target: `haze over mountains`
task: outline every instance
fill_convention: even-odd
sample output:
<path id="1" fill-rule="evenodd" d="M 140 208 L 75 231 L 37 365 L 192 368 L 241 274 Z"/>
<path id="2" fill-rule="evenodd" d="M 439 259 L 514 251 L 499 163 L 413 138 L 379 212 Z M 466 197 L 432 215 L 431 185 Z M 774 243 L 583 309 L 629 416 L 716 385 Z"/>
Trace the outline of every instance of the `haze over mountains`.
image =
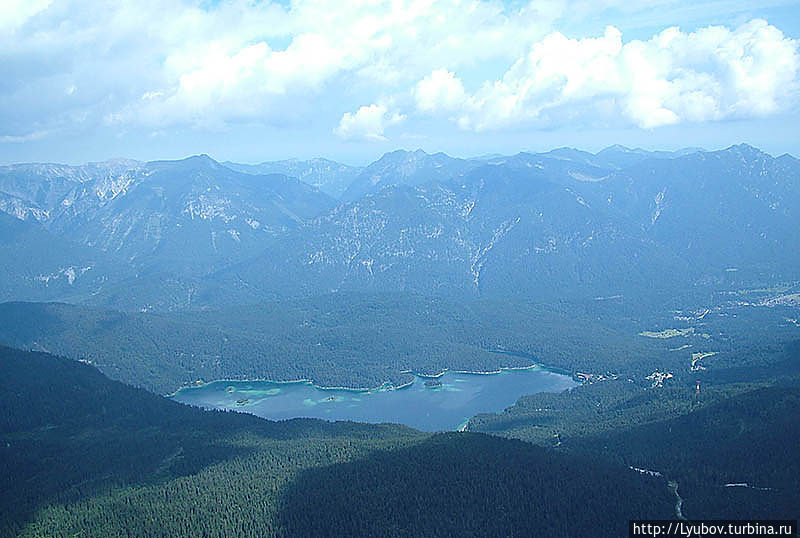
<path id="1" fill-rule="evenodd" d="M 613 146 L 594 154 L 575 149 L 464 159 L 418 151 L 393 151 L 362 169 L 320 159 L 246 165 L 216 162 L 205 154 L 174 161 L 113 161 L 83 165 L 23 164 L 0 168 L 0 361 L 7 371 L 0 435 L 0 480 L 13 493 L 0 503 L 0 535 L 159 535 L 327 536 L 333 528 L 348 536 L 528 535 L 621 535 L 629 518 L 792 518 L 798 504 L 797 453 L 800 353 L 798 342 L 800 161 L 740 145 L 717 151 L 650 152 Z M 230 406 L 212 394 L 198 403 L 248 413 L 287 395 L 279 381 L 345 388 L 360 402 L 385 391 L 413 399 L 416 376 L 489 374 L 533 364 L 571 378 L 569 391 L 526 395 L 509 407 L 465 417 L 457 432 L 433 436 L 398 425 L 292 419 L 277 422 L 188 408 L 102 377 L 179 399 L 183 390 L 225 390 Z M 466 383 L 416 385 L 451 406 L 450 393 L 478 399 Z M 334 419 L 335 405 L 350 405 L 335 392 L 301 402 Z"/>
<path id="2" fill-rule="evenodd" d="M 800 161 L 788 154 L 777 158 L 741 144 L 719 151 L 650 152 L 613 146 L 595 154 L 569 148 L 540 153 L 458 160 L 441 153 L 394 151 L 362 169 L 320 159 L 243 165 L 217 162 L 204 155 L 176 161 L 143 162 L 119 160 L 84 165 L 24 164 L 0 167 L 0 224 L 5 228 L 2 300 L 60 300 L 132 310 L 168 310 L 247 302 L 336 291 L 404 291 L 458 298 L 506 297 L 521 293 L 534 298 L 587 297 L 623 294 L 628 290 L 676 292 L 722 282 L 748 283 L 797 278 L 800 259 L 796 230 L 800 228 Z"/>
<path id="3" fill-rule="evenodd" d="M 235 163 L 227 161 L 221 164 L 227 167 L 237 171 L 255 175 L 268 174 L 282 174 L 296 178 L 319 189 L 329 195 L 338 198 L 344 193 L 352 182 L 363 171 L 362 167 L 351 166 L 322 158 L 315 158 L 307 161 L 292 159 L 280 161 L 265 162 L 255 165 Z"/>
<path id="4" fill-rule="evenodd" d="M 759 534 L 795 535 L 800 503 L 800 295 L 800 0 L 624 2 L 472 0 L 321 2 L 317 0 L 13 1 L 0 2 L 0 437 L 0 538 L 82 537 L 325 538 L 624 537 L 632 520 L 670 520 L 643 532 L 708 530 L 742 536 L 757 519 Z"/>

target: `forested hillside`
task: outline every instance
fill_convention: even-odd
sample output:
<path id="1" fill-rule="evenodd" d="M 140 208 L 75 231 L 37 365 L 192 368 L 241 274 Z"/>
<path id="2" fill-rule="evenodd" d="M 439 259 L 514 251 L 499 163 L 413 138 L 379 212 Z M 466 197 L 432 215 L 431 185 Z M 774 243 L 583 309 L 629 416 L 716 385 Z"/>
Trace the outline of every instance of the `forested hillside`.
<path id="1" fill-rule="evenodd" d="M 622 369 L 648 374 L 652 365 L 638 363 L 644 355 L 657 364 L 660 356 L 674 358 L 654 342 L 635 335 L 635 326 L 610 324 L 573 305 L 479 302 L 463 303 L 405 295 L 336 294 L 307 299 L 267 303 L 223 310 L 175 314 L 125 313 L 60 304 L 0 303 L 0 342 L 29 349 L 43 350 L 89 361 L 112 378 L 163 393 L 171 393 L 179 387 L 200 380 L 230 379 L 311 380 L 323 386 L 375 387 L 387 382 L 402 384 L 413 378 L 408 371 L 435 374 L 444 370 L 495 371 L 502 367 L 527 366 L 535 362 L 567 370 L 612 371 Z"/>
<path id="2" fill-rule="evenodd" d="M 45 351 L 91 362 L 109 377 L 164 394 L 198 381 L 225 379 L 311 380 L 322 386 L 377 387 L 384 383 L 403 384 L 413 378 L 409 371 L 432 375 L 444 370 L 491 371 L 536 363 L 575 374 L 614 376 L 646 386 L 652 383 L 648 376 L 660 372 L 693 387 L 696 380 L 755 378 L 772 375 L 781 361 L 781 347 L 797 337 L 797 327 L 786 319 L 796 318 L 792 289 L 714 298 L 711 308 L 686 307 L 679 296 L 657 308 L 620 298 L 579 302 L 560 301 L 555 303 L 485 300 L 464 302 L 402 294 L 337 293 L 303 299 L 268 302 L 224 309 L 176 313 L 129 313 L 64 304 L 0 303 L 0 343 L 26 349 Z"/>
<path id="3" fill-rule="evenodd" d="M 796 341 L 777 354 L 771 376 L 754 368 L 756 375 L 749 378 L 747 369 L 736 369 L 737 377 L 703 378 L 699 391 L 690 381 L 643 388 L 622 380 L 594 384 L 562 394 L 537 394 L 523 398 L 514 406 L 499 414 L 480 415 L 470 420 L 469 429 L 520 439 L 566 452 L 657 472 L 666 479 L 677 481 L 684 499 L 685 514 L 691 518 L 794 518 L 800 503 L 800 455 L 796 448 L 800 425 L 800 347 Z"/>

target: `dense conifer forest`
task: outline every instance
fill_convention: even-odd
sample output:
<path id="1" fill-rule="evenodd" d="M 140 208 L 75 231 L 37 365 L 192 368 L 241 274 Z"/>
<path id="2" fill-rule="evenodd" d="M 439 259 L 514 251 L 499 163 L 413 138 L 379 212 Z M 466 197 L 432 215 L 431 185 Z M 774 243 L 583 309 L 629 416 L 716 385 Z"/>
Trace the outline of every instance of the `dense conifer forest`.
<path id="1" fill-rule="evenodd" d="M 775 351 L 794 337 L 797 329 L 783 320 L 792 314 L 779 308 L 735 309 L 735 318 L 723 310 L 700 320 L 674 321 L 672 312 L 677 298 L 650 307 L 618 301 L 562 302 L 551 304 L 517 300 L 455 302 L 451 300 L 400 294 L 337 293 L 312 298 L 262 303 L 229 309 L 162 314 L 121 312 L 54 303 L 0 303 L 0 342 L 11 346 L 54 353 L 90 362 L 111 378 L 164 394 L 201 380 L 231 379 L 310 380 L 322 386 L 375 387 L 387 382 L 399 385 L 411 380 L 410 371 L 431 375 L 446 370 L 495 371 L 502 367 L 526 366 L 535 362 L 573 373 L 616 374 L 635 378 L 639 382 L 655 370 L 670 371 L 686 378 L 691 352 L 701 345 L 717 352 L 704 375 L 724 375 L 723 367 L 771 367 Z M 638 333 L 675 327 L 692 329 L 688 336 L 670 340 L 643 337 Z M 669 350 L 685 343 L 696 347 L 681 353 Z"/>
<path id="2" fill-rule="evenodd" d="M 604 370 L 629 367 L 640 357 L 667 353 L 658 346 L 628 330 L 600 321 L 579 305 L 550 305 L 522 303 L 473 302 L 464 304 L 415 296 L 360 294 L 334 294 L 308 299 L 267 303 L 224 310 L 166 314 L 125 313 L 63 304 L 0 303 L 0 342 L 89 361 L 110 377 L 164 394 L 200 380 L 265 378 L 276 381 L 309 379 L 322 386 L 376 387 L 387 381 L 398 385 L 413 379 L 409 371 L 432 375 L 445 370 L 495 371 L 502 367 L 517 367 L 539 362 L 569 371 L 592 370 L 602 363 Z"/>
<path id="3" fill-rule="evenodd" d="M 469 429 L 520 439 L 563 452 L 593 457 L 647 471 L 654 471 L 666 479 L 678 482 L 684 502 L 684 513 L 691 518 L 795 518 L 800 504 L 800 454 L 797 449 L 797 437 L 800 432 L 800 345 L 793 341 L 771 357 L 772 369 L 734 369 L 716 377 L 697 375 L 700 388 L 688 378 L 668 385 L 642 388 L 627 380 L 620 379 L 583 386 L 568 393 L 529 395 L 502 413 L 481 415 L 470 420 Z"/>

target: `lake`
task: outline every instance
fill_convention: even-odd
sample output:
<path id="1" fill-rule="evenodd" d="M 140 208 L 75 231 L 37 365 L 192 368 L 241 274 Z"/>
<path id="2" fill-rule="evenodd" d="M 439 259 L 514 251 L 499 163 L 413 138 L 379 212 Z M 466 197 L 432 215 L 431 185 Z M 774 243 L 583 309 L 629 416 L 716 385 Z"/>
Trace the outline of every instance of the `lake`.
<path id="1" fill-rule="evenodd" d="M 236 410 L 275 420 L 303 417 L 376 423 L 388 422 L 404 424 L 423 431 L 456 430 L 475 414 L 487 412 L 500 412 L 514 403 L 520 396 L 541 392 L 559 392 L 578 385 L 571 377 L 538 367 L 528 369 L 504 370 L 496 374 L 472 374 L 448 372 L 434 380 L 417 376 L 412 384 L 396 389 L 390 386 L 368 391 L 320 388 L 309 382 L 220 381 L 197 387 L 183 388 L 175 394 L 174 399 L 182 403 L 209 408 Z M 440 381 L 442 386 L 426 386 L 425 381 Z"/>

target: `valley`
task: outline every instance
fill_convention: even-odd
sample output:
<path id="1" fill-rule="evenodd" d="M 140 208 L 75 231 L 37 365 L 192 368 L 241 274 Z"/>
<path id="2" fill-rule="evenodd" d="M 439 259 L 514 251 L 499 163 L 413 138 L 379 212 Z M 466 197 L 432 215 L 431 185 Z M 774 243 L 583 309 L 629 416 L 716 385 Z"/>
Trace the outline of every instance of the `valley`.
<path id="1" fill-rule="evenodd" d="M 706 532 L 715 537 L 796 533 L 800 496 L 800 1 L 390 0 L 0 0 L 0 538 L 619 538 Z"/>
<path id="2" fill-rule="evenodd" d="M 179 161 L 115 161 L 77 167 L 32 164 L 0 168 L 0 239 L 8 255 L 1 260 L 0 357 L 8 374 L 3 390 L 6 487 L 18 492 L 18 503 L 4 502 L 2 535 L 38 536 L 87 531 L 88 536 L 136 528 L 135 534 L 188 533 L 289 536 L 337 526 L 351 535 L 385 528 L 387 521 L 425 536 L 448 513 L 464 533 L 507 533 L 533 518 L 525 494 L 538 509 L 571 515 L 571 525 L 536 519 L 553 536 L 570 536 L 600 522 L 611 536 L 630 518 L 788 517 L 798 504 L 797 412 L 800 273 L 794 235 L 800 166 L 792 156 L 774 158 L 746 145 L 713 152 L 647 153 L 615 147 L 593 154 L 566 149 L 485 159 L 456 159 L 443 154 L 396 151 L 363 168 L 321 160 L 236 165 L 198 156 Z M 742 229 L 750 231 L 727 243 L 711 231 Z M 573 510 L 575 498 L 588 499 L 580 516 Z M 508 518 L 496 519 L 496 504 L 508 507 Z M 692 245 L 673 241 L 691 233 Z M 722 181 L 736 186 L 721 196 Z"/>

